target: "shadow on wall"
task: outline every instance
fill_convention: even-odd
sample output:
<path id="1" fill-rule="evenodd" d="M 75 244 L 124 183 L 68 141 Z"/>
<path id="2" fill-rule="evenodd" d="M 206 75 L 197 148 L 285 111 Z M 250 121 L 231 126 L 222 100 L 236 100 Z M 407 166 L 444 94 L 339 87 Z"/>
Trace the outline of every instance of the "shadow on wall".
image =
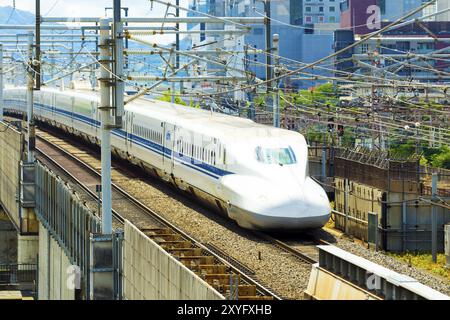
<path id="1" fill-rule="evenodd" d="M 13 264 L 17 263 L 17 240 L 18 242 L 17 232 L 6 214 L 0 208 L 0 264 Z"/>

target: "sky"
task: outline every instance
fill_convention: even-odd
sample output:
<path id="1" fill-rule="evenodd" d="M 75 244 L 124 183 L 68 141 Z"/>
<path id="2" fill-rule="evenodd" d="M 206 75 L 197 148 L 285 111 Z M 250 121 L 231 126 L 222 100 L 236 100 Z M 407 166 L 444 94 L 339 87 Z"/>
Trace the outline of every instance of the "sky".
<path id="1" fill-rule="evenodd" d="M 89 16 L 100 17 L 104 16 L 104 8 L 112 6 L 114 0 L 41 0 L 41 12 L 43 16 L 81 16 L 85 17 Z M 122 0 L 122 6 L 130 8 L 129 16 L 160 16 L 164 15 L 165 9 L 164 5 L 154 3 L 154 9 L 151 10 L 150 0 Z M 29 11 L 34 13 L 35 0 L 0 0 L 0 6 L 13 6 L 13 2 L 15 2 L 18 9 Z M 180 6 L 187 7 L 188 3 L 188 0 L 180 0 Z M 170 1 L 175 4 L 175 0 L 164 0 L 166 1 Z"/>
<path id="2" fill-rule="evenodd" d="M 41 16 L 46 17 L 105 17 L 105 7 L 112 7 L 114 0 L 41 0 Z M 166 9 L 165 5 L 154 3 L 152 8 L 150 0 L 122 0 L 122 7 L 129 7 L 129 16 L 134 17 L 163 17 Z M 13 6 L 14 2 L 17 9 L 28 11 L 34 14 L 35 10 L 35 0 L 0 0 L 0 7 Z M 152 40 L 157 43 L 166 44 L 170 43 L 174 41 L 174 35 L 160 35 L 153 36 Z M 190 0 L 180 0 L 180 6 L 187 8 Z M 179 15 L 182 17 L 186 16 L 186 12 L 181 10 Z M 175 0 L 164 0 L 165 2 L 169 1 L 175 5 Z M 180 30 L 186 30 L 185 26 L 181 25 Z M 175 12 L 175 8 L 171 8 L 169 12 Z M 108 11 L 110 17 L 112 12 Z"/>

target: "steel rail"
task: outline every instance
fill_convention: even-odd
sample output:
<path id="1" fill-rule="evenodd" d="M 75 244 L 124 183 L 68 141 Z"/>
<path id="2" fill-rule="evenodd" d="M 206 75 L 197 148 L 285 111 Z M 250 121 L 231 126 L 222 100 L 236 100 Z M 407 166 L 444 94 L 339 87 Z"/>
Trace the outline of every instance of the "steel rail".
<path id="1" fill-rule="evenodd" d="M 271 290 L 261 284 L 245 271 L 234 265 L 229 260 L 225 259 L 191 236 L 148 207 L 140 201 L 112 182 L 112 188 L 138 207 L 145 213 L 153 219 L 165 226 L 170 228 L 195 245 L 215 258 L 221 263 L 227 266 L 235 273 L 241 275 L 243 281 L 250 285 L 254 285 L 259 293 L 266 296 L 271 296 L 276 300 L 281 300 L 283 299 Z M 78 163 L 88 171 L 100 178 L 100 173 L 70 153 L 39 135 L 37 135 L 37 138 L 56 149 L 72 160 Z M 85 190 L 92 196 L 98 200 L 98 195 L 87 187 L 84 183 L 80 181 L 49 156 L 44 152 L 38 148 L 35 149 L 37 151 L 56 166 L 66 173 L 77 182 L 77 184 Z M 123 223 L 126 220 L 117 211 L 113 209 L 113 216 L 119 221 Z"/>
<path id="2" fill-rule="evenodd" d="M 291 254 L 296 258 L 306 263 L 310 264 L 314 264 L 318 262 L 315 258 L 304 252 L 280 240 L 265 233 L 257 231 L 253 231 L 255 235 L 271 243 L 275 246 L 284 251 Z M 316 247 L 319 245 L 331 245 L 331 244 L 322 239 L 313 239 L 317 244 L 312 245 L 309 247 Z"/>

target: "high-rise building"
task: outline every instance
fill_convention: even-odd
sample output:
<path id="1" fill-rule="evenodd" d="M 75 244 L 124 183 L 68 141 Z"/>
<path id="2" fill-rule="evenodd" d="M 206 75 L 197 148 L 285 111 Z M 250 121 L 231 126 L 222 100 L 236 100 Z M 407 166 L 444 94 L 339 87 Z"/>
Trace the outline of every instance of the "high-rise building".
<path id="1" fill-rule="evenodd" d="M 313 62 L 333 52 L 333 31 L 339 27 L 338 23 L 340 18 L 339 0 L 270 0 L 271 34 L 279 34 L 279 54 L 283 57 L 304 63 Z M 194 10 L 218 16 L 229 16 L 264 17 L 267 13 L 263 0 L 191 0 L 190 7 Z M 242 37 L 241 44 L 258 49 L 266 50 L 266 28 L 264 24 L 252 26 L 251 32 Z M 256 54 L 250 53 L 247 57 L 248 67 L 260 79 L 266 79 L 265 54 Z M 227 43 L 219 41 L 221 36 L 214 36 L 200 33 L 189 36 L 193 47 L 217 41 L 219 47 Z M 324 13 L 316 15 L 307 24 L 305 20 L 307 3 L 311 6 L 323 3 L 323 10 L 317 5 L 317 11 Z M 203 24 L 192 25 L 187 28 L 201 30 L 223 28 L 223 25 Z M 302 87 L 312 87 L 317 82 L 293 81 L 288 84 L 284 82 L 280 85 L 290 85 Z M 319 69 L 309 70 L 316 74 L 321 73 Z M 213 49 L 214 46 L 207 45 L 205 49 Z M 195 13 L 190 13 L 189 16 L 195 16 Z M 229 45 L 234 45 L 231 41 Z"/>
<path id="2" fill-rule="evenodd" d="M 302 0 L 271 0 L 270 4 L 271 28 L 271 35 L 275 34 L 279 34 L 280 38 L 280 55 L 295 60 L 301 60 L 301 50 L 297 47 L 301 42 L 303 29 L 295 26 L 302 24 Z M 266 9 L 262 0 L 191 0 L 190 5 L 191 9 L 212 15 L 220 16 L 264 17 L 267 14 Z M 266 49 L 266 33 L 264 24 L 253 25 L 250 33 L 246 34 L 243 38 L 243 42 L 250 47 L 258 49 Z M 247 59 L 250 60 L 249 67 L 255 73 L 258 78 L 262 79 L 266 78 L 265 58 L 263 54 L 256 55 L 251 53 Z M 196 46 L 216 40 L 221 36 L 214 36 L 202 33 L 190 35 L 192 46 Z M 209 24 L 190 24 L 188 30 L 195 29 L 206 30 L 204 29 L 217 30 L 223 28 L 223 25 Z M 189 16 L 194 16 L 199 14 L 190 13 Z M 206 48 L 210 49 L 213 47 L 209 46 Z"/>
<path id="3" fill-rule="evenodd" d="M 335 0 L 303 0 L 303 23 L 307 25 L 311 24 L 322 23 L 338 23 L 340 19 L 340 14 L 339 1 Z"/>
<path id="4" fill-rule="evenodd" d="M 352 28 L 355 34 L 366 34 L 374 31 L 379 28 L 381 22 L 394 21 L 404 16 L 415 9 L 421 6 L 425 0 L 341 0 L 340 4 L 341 22 L 341 27 L 347 29 Z M 419 17 L 423 15 L 423 11 L 416 14 L 410 17 L 410 19 Z M 449 0 L 442 0 L 447 2 Z"/>
<path id="5" fill-rule="evenodd" d="M 445 9 L 449 9 L 450 7 L 450 1 L 448 0 L 437 0 L 437 4 L 436 2 L 437 8 L 437 12 L 443 11 Z M 436 21 L 450 21 L 450 11 L 447 11 L 447 12 L 440 14 L 436 17 Z"/>

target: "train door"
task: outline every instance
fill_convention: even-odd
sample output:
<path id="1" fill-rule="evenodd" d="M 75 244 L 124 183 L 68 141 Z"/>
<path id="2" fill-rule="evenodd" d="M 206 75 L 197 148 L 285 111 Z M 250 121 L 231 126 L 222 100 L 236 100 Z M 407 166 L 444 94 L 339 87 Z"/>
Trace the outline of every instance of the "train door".
<path id="1" fill-rule="evenodd" d="M 131 122 L 131 113 L 125 110 L 124 132 L 125 136 L 124 138 L 125 144 L 125 151 L 129 153 L 131 141 L 131 129 L 132 131 Z"/>
<path id="2" fill-rule="evenodd" d="M 77 110 L 76 111 L 75 104 L 75 97 L 71 96 L 70 98 L 71 114 L 71 122 L 69 124 L 72 130 L 77 126 L 75 122 L 75 114 Z"/>
<path id="3" fill-rule="evenodd" d="M 176 126 L 172 124 L 166 123 L 164 123 L 163 147 L 163 164 L 164 172 L 167 174 L 173 174 L 174 156 L 174 143 L 176 138 L 175 136 Z"/>
<path id="4" fill-rule="evenodd" d="M 56 95 L 53 91 L 51 94 L 51 109 L 52 115 L 51 113 L 52 119 L 52 120 L 56 120 L 57 114 L 55 110 L 56 108 Z"/>
<path id="5" fill-rule="evenodd" d="M 99 135 L 99 128 L 96 124 L 98 120 L 99 121 L 97 114 L 98 104 L 96 101 L 91 101 L 91 110 L 92 118 L 94 121 L 93 130 L 92 134 L 96 137 L 100 136 Z"/>
<path id="6" fill-rule="evenodd" d="M 128 116 L 129 116 L 128 120 L 129 124 L 129 129 L 127 133 L 128 142 L 127 147 L 127 149 L 129 152 L 131 154 L 133 150 L 133 141 L 134 123 L 134 119 L 135 115 L 134 112 L 128 112 Z"/>

